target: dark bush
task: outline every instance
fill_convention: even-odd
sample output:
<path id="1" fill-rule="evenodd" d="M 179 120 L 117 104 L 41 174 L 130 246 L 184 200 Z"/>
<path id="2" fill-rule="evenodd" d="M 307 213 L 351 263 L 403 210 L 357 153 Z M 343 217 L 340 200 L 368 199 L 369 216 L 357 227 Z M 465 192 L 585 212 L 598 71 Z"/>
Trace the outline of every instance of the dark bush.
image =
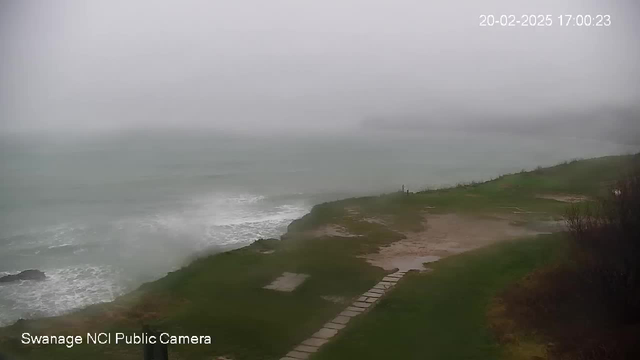
<path id="1" fill-rule="evenodd" d="M 640 170 L 636 170 L 615 184 L 607 196 L 587 205 L 576 205 L 569 210 L 567 216 L 567 224 L 574 243 L 574 254 L 576 262 L 580 265 L 582 276 L 588 281 L 594 283 L 594 288 L 599 289 L 597 294 L 606 304 L 616 311 L 622 324 L 634 324 L 640 322 Z"/>
<path id="2" fill-rule="evenodd" d="M 490 321 L 495 332 L 501 340 L 513 338 L 513 334 L 523 333 L 546 344 L 546 358 L 556 360 L 615 360 L 640 359 L 640 166 L 636 166 L 635 170 L 611 186 L 607 194 L 597 200 L 572 206 L 566 216 L 571 245 L 567 257 L 534 272 L 508 288 L 499 296 Z M 636 164 L 640 165 L 640 155 L 638 155 Z"/>

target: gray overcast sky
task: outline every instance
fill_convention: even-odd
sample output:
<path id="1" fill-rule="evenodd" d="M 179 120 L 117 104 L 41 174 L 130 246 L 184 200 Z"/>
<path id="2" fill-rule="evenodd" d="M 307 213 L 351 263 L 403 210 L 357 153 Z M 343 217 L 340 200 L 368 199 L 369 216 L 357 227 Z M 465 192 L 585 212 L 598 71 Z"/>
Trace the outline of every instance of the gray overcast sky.
<path id="1" fill-rule="evenodd" d="M 532 114 L 603 107 L 633 107 L 640 98 L 640 6 L 633 0 L 592 1 L 518 0 L 414 0 L 268 0 L 189 1 L 0 0 L 0 127 L 5 130 L 107 130 L 144 127 L 199 127 L 264 131 L 274 128 L 332 130 L 353 127 L 368 117 L 426 113 L 434 122 L 443 114 L 463 107 L 466 113 L 514 117 L 512 121 L 530 121 Z M 479 27 L 480 14 L 552 14 L 555 25 L 547 28 L 523 28 Z M 612 27 L 559 27 L 558 14 L 611 14 Z"/>

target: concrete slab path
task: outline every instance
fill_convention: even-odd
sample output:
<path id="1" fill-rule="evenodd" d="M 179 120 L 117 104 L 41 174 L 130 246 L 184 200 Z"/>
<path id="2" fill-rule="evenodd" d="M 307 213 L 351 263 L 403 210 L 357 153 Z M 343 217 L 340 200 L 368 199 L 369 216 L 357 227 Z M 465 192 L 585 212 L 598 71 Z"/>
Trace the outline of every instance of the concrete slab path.
<path id="1" fill-rule="evenodd" d="M 395 273 L 385 276 L 383 280 L 367 291 L 332 320 L 326 324 L 309 338 L 297 346 L 283 357 L 279 360 L 302 360 L 307 359 L 321 347 L 348 325 L 349 320 L 353 317 L 362 315 L 368 310 L 407 273 L 404 271 L 397 271 Z"/>

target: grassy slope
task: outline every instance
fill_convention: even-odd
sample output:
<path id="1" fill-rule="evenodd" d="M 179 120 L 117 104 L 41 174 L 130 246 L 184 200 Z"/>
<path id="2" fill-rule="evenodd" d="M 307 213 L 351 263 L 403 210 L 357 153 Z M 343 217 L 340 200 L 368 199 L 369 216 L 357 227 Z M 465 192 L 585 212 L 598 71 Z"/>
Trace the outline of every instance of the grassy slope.
<path id="1" fill-rule="evenodd" d="M 339 338 L 322 348 L 314 360 L 367 359 L 500 359 L 501 350 L 487 326 L 485 313 L 491 299 L 498 291 L 537 267 L 542 265 L 562 252 L 563 247 L 558 245 L 559 235 L 536 239 L 505 242 L 475 251 L 442 260 L 430 266 L 435 270 L 430 273 L 411 273 L 365 317 L 356 318 Z"/>
<path id="2" fill-rule="evenodd" d="M 384 272 L 357 258 L 358 254 L 375 251 L 377 247 L 401 239 L 400 231 L 421 229 L 421 213 L 428 207 L 436 207 L 427 211 L 486 213 L 512 212 L 504 207 L 516 206 L 535 213 L 529 217 L 558 217 L 565 205 L 555 201 L 535 198 L 536 194 L 546 192 L 597 195 L 606 184 L 617 177 L 632 157 L 608 157 L 577 162 L 520 174 L 505 176 L 490 182 L 441 190 L 421 192 L 407 196 L 395 194 L 381 196 L 349 199 L 316 206 L 311 213 L 291 224 L 284 241 L 261 241 L 247 248 L 203 258 L 112 303 L 98 305 L 61 317 L 26 321 L 0 330 L 0 350 L 24 359 L 140 359 L 140 346 L 77 346 L 70 350 L 60 347 L 26 347 L 19 344 L 19 334 L 23 331 L 40 334 L 74 334 L 97 331 L 139 331 L 143 322 L 176 334 L 210 334 L 215 342 L 210 346 L 178 346 L 171 348 L 171 359 L 197 359 L 214 355 L 229 355 L 235 359 L 278 359 L 346 306 L 323 300 L 320 295 L 341 296 L 349 300 L 370 287 L 383 276 Z M 552 250 L 523 242 L 487 251 L 499 258 L 507 254 L 524 256 L 522 266 L 495 268 L 501 261 L 488 261 L 485 278 L 504 273 L 488 289 L 496 289 L 538 264 L 540 256 L 526 253 L 530 250 L 541 254 Z M 460 298 L 473 298 L 457 277 L 441 275 L 434 280 L 416 275 L 407 280 L 390 299 L 407 296 L 406 302 L 420 303 L 430 297 L 429 292 L 411 291 L 406 288 L 414 281 L 425 281 L 430 288 L 450 289 Z M 476 298 L 477 303 L 464 311 L 475 313 L 474 323 L 455 322 L 460 329 L 449 326 L 450 342 L 464 334 L 470 339 L 477 335 L 479 344 L 493 346 L 479 322 L 480 306 L 486 299 Z M 285 271 L 311 274 L 310 279 L 292 293 L 281 293 L 261 288 Z M 482 273 L 483 260 L 471 261 L 477 254 L 451 258 L 438 265 L 441 274 L 462 267 L 459 277 L 467 271 Z M 336 237 L 310 238 L 304 233 L 328 223 L 339 224 L 362 237 L 348 239 Z M 390 221 L 390 228 L 364 221 L 367 216 L 381 216 Z M 442 324 L 437 317 L 428 323 L 433 334 Z M 374 310 L 371 316 L 375 318 L 378 311 L 393 310 L 387 305 Z M 453 313 L 453 307 L 441 308 L 442 313 Z M 264 249 L 277 250 L 272 254 L 261 254 Z M 470 352 L 484 347 L 470 344 Z M 339 340 L 328 349 L 338 349 Z M 359 209 L 355 216 L 348 209 Z M 451 306 L 464 304 L 456 301 Z M 394 332 L 387 335 L 395 339 Z"/>

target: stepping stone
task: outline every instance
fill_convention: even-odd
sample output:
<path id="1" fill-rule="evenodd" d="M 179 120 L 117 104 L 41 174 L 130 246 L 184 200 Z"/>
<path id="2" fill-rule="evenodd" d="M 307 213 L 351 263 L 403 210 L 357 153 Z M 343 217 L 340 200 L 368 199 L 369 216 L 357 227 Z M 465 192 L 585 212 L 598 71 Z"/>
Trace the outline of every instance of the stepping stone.
<path id="1" fill-rule="evenodd" d="M 346 324 L 350 319 L 350 317 L 346 316 L 341 314 L 332 320 L 331 322 L 339 324 Z"/>
<path id="2" fill-rule="evenodd" d="M 389 286 L 387 286 L 383 284 L 376 284 L 374 287 L 374 289 L 377 289 L 385 291 L 386 290 L 391 287 Z"/>
<path id="3" fill-rule="evenodd" d="M 387 276 L 382 279 L 383 282 L 396 282 L 400 279 L 396 278 L 390 277 Z"/>
<path id="4" fill-rule="evenodd" d="M 325 344 L 329 340 L 318 338 L 314 338 L 312 337 L 302 342 L 303 345 L 307 345 L 312 346 L 319 347 Z"/>
<path id="5" fill-rule="evenodd" d="M 296 359 L 298 359 L 303 360 L 308 358 L 310 354 L 308 353 L 296 351 L 294 350 L 295 351 L 290 351 L 286 356 Z"/>
<path id="6" fill-rule="evenodd" d="M 297 360 L 294 358 L 288 357 L 284 357 L 279 360 Z"/>
<path id="7" fill-rule="evenodd" d="M 303 345 L 299 345 L 293 350 L 295 351 L 311 353 L 317 352 L 319 348 L 314 346 Z"/>
<path id="8" fill-rule="evenodd" d="M 394 273 L 394 274 L 387 275 L 387 277 L 397 278 L 401 278 L 405 275 L 403 274 L 398 274 Z"/>
<path id="9" fill-rule="evenodd" d="M 345 309 L 346 311 L 363 312 L 365 309 L 358 307 L 350 306 Z"/>
<path id="10" fill-rule="evenodd" d="M 324 339 L 328 339 L 336 335 L 338 331 L 338 330 L 333 329 L 323 328 L 311 336 L 317 338 Z M 288 353 L 287 356 L 291 356 Z M 336 320 L 332 321 L 335 322 L 335 321 Z"/>
<path id="11" fill-rule="evenodd" d="M 377 301 L 378 299 L 379 298 L 375 298 L 371 297 L 373 298 L 369 298 L 365 301 L 368 303 L 373 303 Z"/>
<path id="12" fill-rule="evenodd" d="M 327 328 L 331 329 L 340 330 L 346 327 L 344 324 L 338 324 L 330 322 L 330 323 L 325 324 L 324 327 Z"/>
<path id="13" fill-rule="evenodd" d="M 362 294 L 368 297 L 378 298 L 382 296 L 382 294 L 376 293 L 368 292 L 364 294 Z"/>
<path id="14" fill-rule="evenodd" d="M 343 316 L 352 317 L 356 316 L 360 314 L 360 312 L 353 311 L 347 310 L 344 311 L 339 314 L 339 315 Z"/>
<path id="15" fill-rule="evenodd" d="M 382 281 L 377 284 L 384 286 L 388 288 L 394 285 L 396 283 L 386 281 Z"/>
<path id="16" fill-rule="evenodd" d="M 371 305 L 370 303 L 362 302 L 354 302 L 353 305 L 354 307 L 367 308 Z"/>
<path id="17" fill-rule="evenodd" d="M 361 296 L 363 297 L 358 298 L 357 301 L 366 301 L 367 297 Z"/>
<path id="18" fill-rule="evenodd" d="M 373 288 L 368 291 L 370 293 L 374 293 L 381 294 L 381 295 L 385 293 L 385 291 L 381 289 L 377 288 Z"/>

